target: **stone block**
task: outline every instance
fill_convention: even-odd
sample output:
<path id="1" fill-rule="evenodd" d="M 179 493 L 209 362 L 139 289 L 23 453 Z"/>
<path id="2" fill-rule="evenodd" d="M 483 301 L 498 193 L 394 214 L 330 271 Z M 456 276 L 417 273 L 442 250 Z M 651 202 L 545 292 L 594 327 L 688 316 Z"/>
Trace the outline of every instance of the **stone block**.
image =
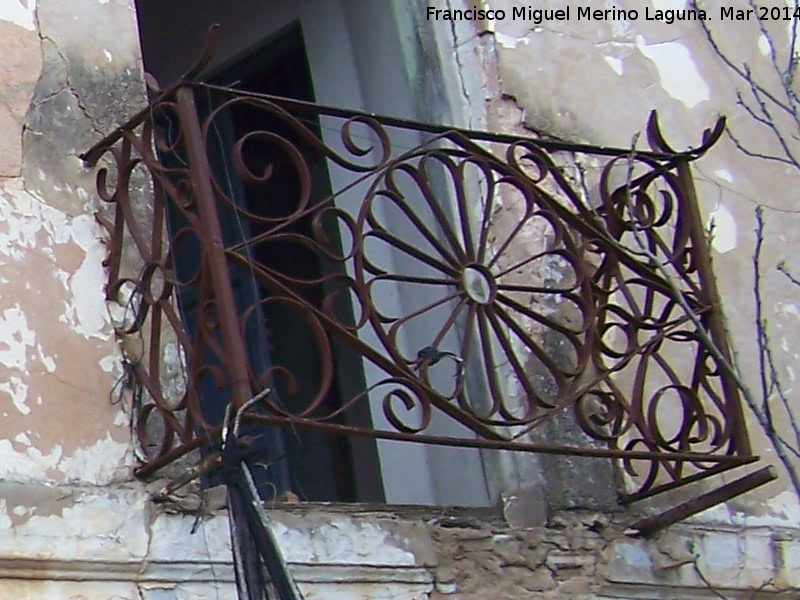
<path id="1" fill-rule="evenodd" d="M 525 566 L 525 559 L 522 550 L 522 545 L 520 541 L 512 538 L 498 541 L 494 544 L 493 552 L 501 561 L 503 565 L 521 566 Z"/>
<path id="2" fill-rule="evenodd" d="M 75 488 L 8 484 L 0 484 L 0 521 L 7 523 L 0 530 L 0 557 L 12 557 L 18 559 L 48 560 L 67 564 L 82 561 L 97 561 L 99 556 L 108 561 L 140 561 L 146 553 L 148 537 L 144 506 L 144 495 L 133 490 L 109 490 L 102 488 L 91 492 Z M 0 598 L 13 597 L 0 594 Z"/>
<path id="3" fill-rule="evenodd" d="M 1 579 L 0 584 L 0 598 L 19 600 L 110 600 L 141 600 L 134 582 L 88 582 L 27 580 Z"/>
<path id="4" fill-rule="evenodd" d="M 779 540 L 775 542 L 777 569 L 774 584 L 779 588 L 800 588 L 800 540 L 795 539 L 787 540 Z"/>
<path id="5" fill-rule="evenodd" d="M 541 485 L 530 486 L 501 494 L 501 505 L 505 521 L 513 528 L 523 528 L 541 526 L 547 521 L 547 502 L 545 494 Z"/>
<path id="6" fill-rule="evenodd" d="M 647 583 L 654 582 L 653 571 L 653 565 L 651 555 L 644 540 L 638 539 L 624 539 L 613 543 L 610 552 L 610 561 L 607 578 L 612 582 L 623 583 Z"/>
<path id="7" fill-rule="evenodd" d="M 550 590 L 556 588 L 557 585 L 550 570 L 546 568 L 539 568 L 534 571 L 522 570 L 513 580 L 525 589 L 532 592 L 537 592 Z"/>
<path id="8" fill-rule="evenodd" d="M 594 568 L 597 560 L 595 554 L 579 553 L 572 553 L 555 551 L 548 554 L 545 563 L 548 567 L 556 571 L 576 569 Z"/>
<path id="9" fill-rule="evenodd" d="M 592 578 L 588 577 L 573 577 L 558 585 L 558 591 L 563 594 L 565 598 L 576 599 L 588 595 L 591 591 L 592 586 L 594 582 Z"/>
<path id="10" fill-rule="evenodd" d="M 693 542 L 689 536 L 679 534 L 672 531 L 667 531 L 660 536 L 656 542 L 656 551 L 653 557 L 654 565 L 657 570 L 668 570 L 677 568 L 683 565 L 693 563 L 695 559 L 695 552 L 692 548 Z"/>

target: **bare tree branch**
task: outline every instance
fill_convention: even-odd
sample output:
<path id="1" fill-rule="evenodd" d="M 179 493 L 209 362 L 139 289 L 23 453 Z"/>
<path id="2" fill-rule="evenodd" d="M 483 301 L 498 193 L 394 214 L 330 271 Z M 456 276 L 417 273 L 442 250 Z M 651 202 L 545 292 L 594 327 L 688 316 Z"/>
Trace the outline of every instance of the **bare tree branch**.
<path id="1" fill-rule="evenodd" d="M 733 135 L 730 131 L 726 131 L 727 136 L 729 137 L 739 151 L 748 156 L 754 158 L 777 162 L 791 166 L 795 166 L 792 162 L 784 158 L 752 151 L 743 145 L 737 137 Z"/>
<path id="2" fill-rule="evenodd" d="M 787 43 L 776 37 L 777 23 L 768 24 L 756 18 L 759 44 L 766 44 L 766 68 L 756 68 L 745 62 L 741 63 L 721 45 L 710 24 L 702 20 L 699 24 L 712 51 L 735 77 L 743 89 L 736 92 L 736 103 L 747 117 L 759 126 L 755 131 L 768 132 L 771 149 L 762 151 L 762 145 L 751 144 L 749 138 L 727 131 L 728 136 L 739 152 L 755 160 L 773 162 L 790 168 L 786 170 L 800 177 L 800 95 L 795 87 L 800 67 L 798 51 L 800 24 L 794 14 L 800 10 L 800 0 L 794 0 L 782 8 L 792 11 Z M 759 204 L 755 210 L 755 243 L 752 258 L 753 277 L 752 290 L 755 311 L 754 318 L 758 363 L 758 398 L 746 385 L 737 360 L 738 354 L 732 349 L 733 379 L 742 391 L 742 395 L 756 422 L 766 435 L 786 473 L 796 494 L 800 497 L 800 419 L 796 398 L 792 399 L 792 389 L 784 386 L 776 356 L 781 355 L 774 347 L 770 334 L 764 278 L 764 243 L 768 240 L 764 206 Z M 728 600 L 704 575 L 695 556 L 694 567 L 701 581 L 720 599 Z M 800 288 L 800 278 L 794 276 L 782 260 L 776 267 L 791 285 Z M 771 584 L 771 579 L 752 591 L 752 599 Z M 758 15 L 759 7 L 757 0 L 748 0 L 749 7 Z M 730 365 L 724 361 L 719 364 L 727 370 Z M 697 0 L 691 3 L 696 7 Z"/>
<path id="3" fill-rule="evenodd" d="M 736 65 L 718 44 L 709 26 L 702 20 L 697 21 L 703 30 L 706 38 L 709 44 L 719 58 L 735 73 L 744 80 L 747 81 L 747 76 L 743 68 Z M 795 114 L 790 105 L 781 101 L 760 84 L 756 83 L 757 87 L 762 94 L 778 107 L 790 115 Z M 698 5 L 696 0 L 692 0 L 691 7 L 697 9 Z"/>
<path id="4" fill-rule="evenodd" d="M 753 293 L 755 304 L 755 321 L 759 353 L 759 377 L 761 385 L 761 408 L 766 424 L 767 433 L 770 437 L 775 435 L 773 417 L 768 400 L 769 394 L 769 380 L 766 367 L 766 356 L 764 348 L 764 344 L 766 337 L 763 313 L 763 304 L 761 292 L 761 256 L 763 241 L 763 207 L 759 206 L 755 210 L 757 223 L 756 230 L 756 241 L 753 259 Z"/>
<path id="5" fill-rule="evenodd" d="M 744 68 L 747 76 L 747 80 L 754 98 L 758 102 L 761 113 L 771 131 L 781 147 L 784 154 L 794 167 L 800 169 L 800 162 L 795 158 L 766 103 L 760 91 L 761 86 L 757 85 L 752 76 L 749 66 L 745 65 Z"/>
<path id="6" fill-rule="evenodd" d="M 741 95 L 741 93 L 737 91 L 737 104 L 744 109 L 753 120 L 767 127 L 771 127 L 769 121 L 763 117 L 758 115 L 752 107 L 745 101 Z"/>

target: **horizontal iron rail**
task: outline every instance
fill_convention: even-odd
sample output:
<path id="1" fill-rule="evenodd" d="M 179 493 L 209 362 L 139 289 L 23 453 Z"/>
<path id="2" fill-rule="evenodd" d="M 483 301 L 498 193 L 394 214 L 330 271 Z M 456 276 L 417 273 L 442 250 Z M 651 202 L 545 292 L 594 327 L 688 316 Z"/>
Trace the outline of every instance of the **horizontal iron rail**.
<path id="1" fill-rule="evenodd" d="M 431 134 L 458 133 L 470 139 L 488 142 L 510 144 L 522 141 L 530 142 L 547 151 L 559 151 L 618 157 L 631 156 L 631 149 L 611 146 L 594 145 L 476 130 L 446 125 L 438 125 L 410 119 L 389 116 L 376 113 L 338 107 L 266 94 L 252 92 L 200 82 L 182 81 L 168 88 L 154 100 L 118 128 L 80 155 L 80 158 L 91 166 L 100 151 L 117 142 L 122 137 L 122 131 L 134 129 L 151 113 L 152 106 L 172 96 L 182 87 L 188 87 L 206 89 L 233 96 L 260 99 L 312 113 L 341 118 L 361 117 L 373 119 L 387 126 L 415 130 Z M 705 152 L 709 145 L 705 143 L 698 147 L 681 152 L 661 152 L 636 149 L 636 155 L 657 160 L 671 161 L 676 159 L 691 160 L 698 158 Z M 716 130 L 724 125 L 718 124 Z"/>
<path id="2" fill-rule="evenodd" d="M 624 505 L 632 504 L 639 501 L 655 496 L 662 493 L 674 490 L 688 484 L 694 483 L 739 467 L 739 465 L 732 463 L 720 463 L 715 466 L 689 475 L 685 475 L 673 480 L 647 488 L 642 491 L 631 493 L 626 493 L 620 492 L 618 495 L 620 503 Z"/>
<path id="3" fill-rule="evenodd" d="M 523 451 L 541 454 L 564 455 L 604 458 L 621 458 L 663 461 L 686 462 L 711 462 L 740 465 L 756 462 L 761 457 L 754 455 L 747 456 L 715 455 L 688 452 L 648 451 L 638 451 L 617 449 L 563 446 L 504 440 L 457 438 L 450 438 L 417 433 L 407 433 L 373 429 L 367 430 L 341 424 L 323 423 L 312 419 L 268 416 L 259 414 L 244 415 L 250 421 L 273 425 L 279 425 L 326 431 L 334 434 L 371 437 L 395 441 L 406 441 L 436 445 L 458 447 Z"/>
<path id="4" fill-rule="evenodd" d="M 423 434 L 361 428 L 339 424 L 323 423 L 310 419 L 248 414 L 243 417 L 249 421 L 272 425 L 322 431 L 335 435 L 372 438 L 440 446 L 528 452 L 537 454 L 577 456 L 581 457 L 684 462 L 702 462 L 717 463 L 718 466 L 664 485 L 659 487 L 657 492 L 640 495 L 635 494 L 623 495 L 621 502 L 631 503 L 657 493 L 719 473 L 729 469 L 757 462 L 761 457 L 757 455 L 710 455 L 686 452 L 633 451 L 619 449 L 560 446 L 522 442 L 514 440 L 499 440 L 460 438 L 448 438 Z M 167 464 L 207 443 L 220 434 L 221 426 L 208 428 L 205 434 L 196 437 L 136 468 L 135 472 L 138 477 L 147 477 Z"/>

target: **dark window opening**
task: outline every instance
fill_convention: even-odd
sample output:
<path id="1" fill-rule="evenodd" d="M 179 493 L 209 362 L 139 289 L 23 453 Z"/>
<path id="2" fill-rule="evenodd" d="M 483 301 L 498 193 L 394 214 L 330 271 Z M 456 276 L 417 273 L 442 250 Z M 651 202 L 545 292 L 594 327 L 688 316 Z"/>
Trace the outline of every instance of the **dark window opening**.
<path id="1" fill-rule="evenodd" d="M 271 170 L 268 187 L 248 180 L 237 171 L 231 158 L 235 143 L 250 132 L 269 132 L 291 142 L 306 158 L 312 181 L 312 204 L 331 193 L 323 158 L 316 160 L 297 133 L 264 111 L 238 103 L 217 116 L 207 138 L 207 151 L 212 172 L 223 193 L 234 201 L 234 210 L 219 206 L 218 216 L 226 248 L 265 232 L 267 225 L 242 218 L 238 208 L 262 218 L 276 219 L 294 212 L 301 183 L 287 156 L 265 137 L 253 136 L 242 147 L 242 161 L 253 174 Z M 290 490 L 306 501 L 383 501 L 375 441 L 349 438 L 311 431 L 253 426 L 243 434 L 253 436 L 265 468 L 256 469 L 257 483 L 266 499 Z M 263 288 L 246 268 L 231 266 L 230 276 L 239 315 L 249 315 L 243 332 L 253 374 L 270 372 L 269 380 L 257 382 L 275 389 L 273 398 L 294 413 L 321 387 L 321 375 L 313 333 L 301 314 L 285 303 L 269 301 L 271 292 Z M 314 101 L 313 86 L 299 26 L 291 28 L 269 43 L 211 76 L 207 81 L 248 91 Z M 313 281 L 334 273 L 338 267 L 321 259 L 317 254 L 290 239 L 255 245 L 244 253 L 262 265 L 287 277 Z M 334 381 L 317 412 L 326 415 L 340 406 L 343 398 L 353 398 L 365 389 L 359 356 L 333 341 Z M 221 385 L 210 375 L 202 380 L 200 393 L 204 418 L 213 425 L 221 422 L 231 391 L 229 386 Z M 199 268 L 199 243 L 187 239 L 175 254 L 177 280 L 187 282 Z M 198 291 L 188 286 L 178 296 L 189 333 L 195 333 L 198 326 Z M 320 285 L 303 290 L 303 300 L 319 308 L 333 290 Z M 343 420 L 350 425 L 369 426 L 368 408 L 360 402 L 360 408 L 348 410 Z M 347 292 L 333 295 L 335 312 L 346 320 L 353 320 Z M 296 221 L 282 233 L 312 238 L 311 217 Z M 223 101 L 209 93 L 196 99 L 201 116 L 210 114 Z M 181 229 L 183 216 L 173 207 L 169 214 L 170 228 L 173 232 Z M 327 238 L 337 241 L 339 235 L 336 222 L 322 223 Z M 208 349 L 200 359 L 205 365 L 219 362 Z M 306 122 L 317 130 L 317 122 Z"/>

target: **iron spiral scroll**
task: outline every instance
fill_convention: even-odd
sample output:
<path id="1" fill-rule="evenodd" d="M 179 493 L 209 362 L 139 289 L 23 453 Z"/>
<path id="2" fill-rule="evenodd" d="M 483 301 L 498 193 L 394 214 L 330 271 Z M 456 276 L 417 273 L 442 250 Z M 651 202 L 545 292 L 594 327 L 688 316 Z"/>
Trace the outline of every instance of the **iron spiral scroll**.
<path id="1" fill-rule="evenodd" d="M 651 119 L 651 151 L 612 149 L 445 128 L 185 81 L 163 92 L 151 107 L 85 154 L 88 163 L 111 162 L 97 174 L 100 197 L 111 207 L 107 298 L 138 307 L 117 333 L 142 339 L 142 352 L 131 360 L 132 381 L 143 391 L 134 419 L 145 474 L 206 443 L 219 432 L 203 410 L 203 389 L 228 389 L 237 406 L 269 386 L 282 392 L 265 396 L 252 422 L 312 428 L 332 433 L 463 446 L 614 458 L 628 476 L 626 499 L 635 499 L 751 461 L 736 388 L 707 346 L 708 337 L 725 342 L 688 165 L 717 141 L 722 123 L 696 149 L 678 154 L 668 147 Z M 246 336 L 278 315 L 302 324 L 308 357 L 317 375 L 311 386 L 295 373 L 290 362 L 254 360 Z M 542 443 L 536 432 L 545 421 L 568 412 L 587 443 L 573 447 Z M 339 376 L 342 352 L 356 354 L 364 385 L 332 407 L 326 403 Z M 172 342 L 185 363 L 185 384 L 166 389 L 162 347 Z M 270 127 L 230 133 L 226 114 L 242 109 Z M 239 280 L 259 291 L 247 305 L 237 304 L 229 289 Z M 348 424 L 348 412 L 362 404 L 370 405 L 372 426 Z M 452 438 L 437 434 L 434 422 L 442 417 L 457 422 L 462 433 Z M 191 273 L 175 268 L 176 255 L 188 249 L 198 256 Z M 196 323 L 189 327 L 180 307 L 190 290 L 197 307 Z M 303 272 L 279 257 L 301 257 L 319 268 Z M 235 186 L 247 189 L 250 203 L 242 203 Z M 152 199 L 137 197 L 136 189 L 151 189 Z M 587 163 L 595 166 L 585 179 L 578 177 Z"/>

